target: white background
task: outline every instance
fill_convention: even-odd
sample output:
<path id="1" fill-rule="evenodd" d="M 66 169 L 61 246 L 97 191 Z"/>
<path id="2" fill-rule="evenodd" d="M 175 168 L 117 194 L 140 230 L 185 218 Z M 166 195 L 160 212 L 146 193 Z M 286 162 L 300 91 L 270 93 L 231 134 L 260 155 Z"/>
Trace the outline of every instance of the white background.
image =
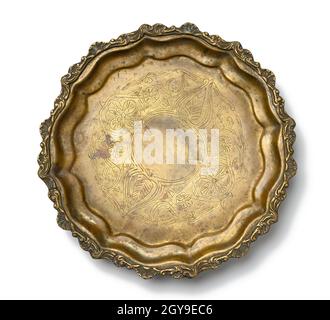
<path id="1" fill-rule="evenodd" d="M 329 1 L 237 1 L 170 1 L 123 1 L 0 1 L 0 109 L 0 132 L 1 136 L 0 175 L 0 298 L 177 299 L 249 299 L 330 298 L 330 250 L 329 167 L 330 161 L 329 142 L 330 116 L 329 93 L 330 12 Z M 57 227 L 55 210 L 48 199 L 46 186 L 37 176 L 37 157 L 41 140 L 38 131 L 40 122 L 48 116 L 55 98 L 60 92 L 60 77 L 66 73 L 69 66 L 78 61 L 87 51 L 90 44 L 96 41 L 106 41 L 121 34 L 135 30 L 143 23 L 153 24 L 157 22 L 178 26 L 187 21 L 195 23 L 201 30 L 220 35 L 227 40 L 237 40 L 253 52 L 256 59 L 276 74 L 278 86 L 286 101 L 286 109 L 297 122 L 295 152 L 299 170 L 289 189 L 289 196 L 281 208 L 279 222 L 273 226 L 270 233 L 258 240 L 245 258 L 227 263 L 219 270 L 202 274 L 194 280 L 159 279 L 146 281 L 139 278 L 135 273 L 103 261 L 95 261 L 80 249 L 74 238 Z"/>

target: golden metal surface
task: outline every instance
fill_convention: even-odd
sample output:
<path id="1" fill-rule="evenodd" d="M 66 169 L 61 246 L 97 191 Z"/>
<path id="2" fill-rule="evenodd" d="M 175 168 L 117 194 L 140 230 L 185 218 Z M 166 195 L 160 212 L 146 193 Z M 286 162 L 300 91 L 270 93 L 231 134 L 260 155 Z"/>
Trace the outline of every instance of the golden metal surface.
<path id="1" fill-rule="evenodd" d="M 187 23 L 179 28 L 160 25 L 143 25 L 135 32 L 124 35 L 107 43 L 95 43 L 81 62 L 71 67 L 68 74 L 62 78 L 62 91 L 49 118 L 41 125 L 42 149 L 39 159 L 39 175 L 49 187 L 49 196 L 58 212 L 58 224 L 77 237 L 83 249 L 88 250 L 94 258 L 108 258 L 118 265 L 134 269 L 144 278 L 160 275 L 195 277 L 202 270 L 215 268 L 232 257 L 240 257 L 258 236 L 268 231 L 270 225 L 277 221 L 277 209 L 285 196 L 289 179 L 296 173 L 296 165 L 293 159 L 294 121 L 284 112 L 284 102 L 275 86 L 275 78 L 272 72 L 261 68 L 254 60 L 250 52 L 242 48 L 238 42 L 227 42 L 219 37 L 200 32 L 195 25 Z M 123 127 L 133 131 L 133 122 L 142 119 L 144 129 L 152 127 L 164 132 L 169 128 L 220 129 L 219 171 L 214 175 L 201 175 L 201 164 L 142 164 L 134 162 L 120 165 L 114 163 L 110 157 L 113 142 L 108 131 Z"/>

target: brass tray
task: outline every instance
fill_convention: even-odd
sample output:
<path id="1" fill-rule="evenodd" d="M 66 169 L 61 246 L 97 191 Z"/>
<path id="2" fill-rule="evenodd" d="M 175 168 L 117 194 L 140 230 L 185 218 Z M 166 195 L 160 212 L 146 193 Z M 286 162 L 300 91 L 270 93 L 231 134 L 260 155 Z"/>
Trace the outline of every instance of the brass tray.
<path id="1" fill-rule="evenodd" d="M 289 179 L 296 173 L 296 164 L 292 157 L 295 137 L 294 130 L 295 123 L 284 110 L 284 102 L 275 86 L 275 78 L 272 72 L 262 68 L 239 42 L 227 42 L 218 36 L 202 32 L 193 24 L 187 23 L 178 28 L 161 25 L 142 25 L 137 31 L 123 35 L 107 43 L 99 42 L 92 45 L 80 62 L 72 66 L 62 80 L 62 90 L 49 117 L 41 126 L 42 144 L 39 159 L 39 176 L 48 186 L 49 196 L 58 212 L 58 225 L 66 230 L 70 230 L 83 249 L 89 251 L 93 258 L 105 258 L 135 271 L 144 278 L 162 275 L 193 277 L 203 270 L 216 268 L 229 258 L 242 256 L 257 237 L 268 231 L 271 224 L 277 221 L 279 205 L 285 197 Z M 211 171 L 203 170 L 208 165 L 200 159 L 166 162 L 162 159 L 147 161 L 144 157 L 155 155 L 151 140 L 142 142 L 142 160 L 136 161 L 139 151 L 127 143 L 118 148 L 119 128 L 130 134 L 151 132 L 155 129 L 165 136 L 169 129 L 198 133 L 207 132 L 204 140 L 199 136 L 198 146 L 204 146 L 210 153 L 209 161 L 215 160 Z M 208 134 L 218 132 L 219 151 L 212 152 Z M 184 146 L 193 149 L 188 136 L 183 136 Z M 175 140 L 172 146 L 178 154 L 179 137 L 174 135 Z M 120 161 L 110 155 L 124 156 Z"/>

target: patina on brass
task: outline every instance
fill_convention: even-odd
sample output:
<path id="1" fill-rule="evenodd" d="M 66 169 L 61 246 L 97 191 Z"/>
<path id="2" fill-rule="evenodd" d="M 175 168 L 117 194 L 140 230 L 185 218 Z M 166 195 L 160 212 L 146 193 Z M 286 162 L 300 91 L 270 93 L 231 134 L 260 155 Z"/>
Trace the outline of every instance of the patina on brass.
<path id="1" fill-rule="evenodd" d="M 200 32 L 195 25 L 187 23 L 179 28 L 157 24 L 153 26 L 143 25 L 135 32 L 123 35 L 107 43 L 95 43 L 81 62 L 71 67 L 68 74 L 62 78 L 62 90 L 49 119 L 41 124 L 42 149 L 39 159 L 39 175 L 49 187 L 49 196 L 58 212 L 58 223 L 64 230 L 70 230 L 80 243 L 95 258 L 108 258 L 118 265 L 133 269 L 145 278 L 161 275 L 194 277 L 201 271 L 217 267 L 232 257 L 240 257 L 258 236 L 268 231 L 270 225 L 277 221 L 278 207 L 285 196 L 289 179 L 296 173 L 296 165 L 293 159 L 294 122 L 284 110 L 284 102 L 275 86 L 275 78 L 272 72 L 261 68 L 249 52 L 237 42 L 227 42 L 219 37 Z M 200 165 L 147 165 L 143 164 L 115 165 L 109 156 L 113 144 L 109 136 L 109 130 L 121 127 L 131 128 L 135 120 L 143 120 L 144 125 L 162 130 L 169 128 L 220 128 L 220 169 L 215 176 L 201 176 Z"/>

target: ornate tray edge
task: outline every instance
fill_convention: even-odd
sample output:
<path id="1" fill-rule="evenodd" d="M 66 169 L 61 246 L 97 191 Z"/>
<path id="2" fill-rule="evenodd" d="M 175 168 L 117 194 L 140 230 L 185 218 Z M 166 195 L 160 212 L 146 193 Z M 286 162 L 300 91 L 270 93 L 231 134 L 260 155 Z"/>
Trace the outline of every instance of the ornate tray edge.
<path id="1" fill-rule="evenodd" d="M 278 208 L 286 196 L 286 190 L 289 184 L 289 180 L 296 174 L 297 166 L 293 156 L 293 146 L 295 139 L 294 127 L 296 122 L 284 111 L 284 101 L 275 85 L 275 76 L 270 70 L 262 69 L 259 63 L 255 61 L 250 51 L 243 48 L 239 42 L 225 42 L 221 37 L 202 32 L 194 24 L 186 23 L 179 27 L 167 27 L 161 24 L 150 25 L 144 24 L 137 31 L 122 35 L 107 42 L 97 42 L 91 45 L 87 56 L 82 57 L 81 61 L 69 68 L 68 72 L 61 80 L 61 92 L 55 101 L 50 117 L 41 124 L 40 131 L 42 137 L 41 150 L 38 159 L 39 168 L 38 175 L 46 184 L 49 190 L 48 194 L 58 212 L 57 223 L 61 228 L 72 232 L 73 237 L 77 238 L 81 247 L 90 253 L 93 258 L 104 258 L 112 261 L 118 266 L 135 270 L 143 279 L 148 279 L 158 275 L 164 276 L 168 275 L 176 278 L 187 277 L 192 278 L 202 271 L 219 267 L 222 263 L 232 258 L 238 258 L 246 254 L 251 244 L 260 236 L 268 232 L 271 225 L 278 220 Z M 286 156 L 285 163 L 285 168 L 278 187 L 269 203 L 269 210 L 265 213 L 249 236 L 242 240 L 238 246 L 224 253 L 216 253 L 208 259 L 199 260 L 195 264 L 190 266 L 182 264 L 168 266 L 150 267 L 139 264 L 115 250 L 106 250 L 102 248 L 67 219 L 62 203 L 61 195 L 54 179 L 49 173 L 51 165 L 50 150 L 50 138 L 52 127 L 61 111 L 65 107 L 72 85 L 78 78 L 90 61 L 102 52 L 111 48 L 123 46 L 138 41 L 145 35 L 152 36 L 169 35 L 173 34 L 186 34 L 198 37 L 210 44 L 219 48 L 230 51 L 238 58 L 252 68 L 266 83 L 272 97 L 272 103 L 282 123 L 284 146 Z"/>

